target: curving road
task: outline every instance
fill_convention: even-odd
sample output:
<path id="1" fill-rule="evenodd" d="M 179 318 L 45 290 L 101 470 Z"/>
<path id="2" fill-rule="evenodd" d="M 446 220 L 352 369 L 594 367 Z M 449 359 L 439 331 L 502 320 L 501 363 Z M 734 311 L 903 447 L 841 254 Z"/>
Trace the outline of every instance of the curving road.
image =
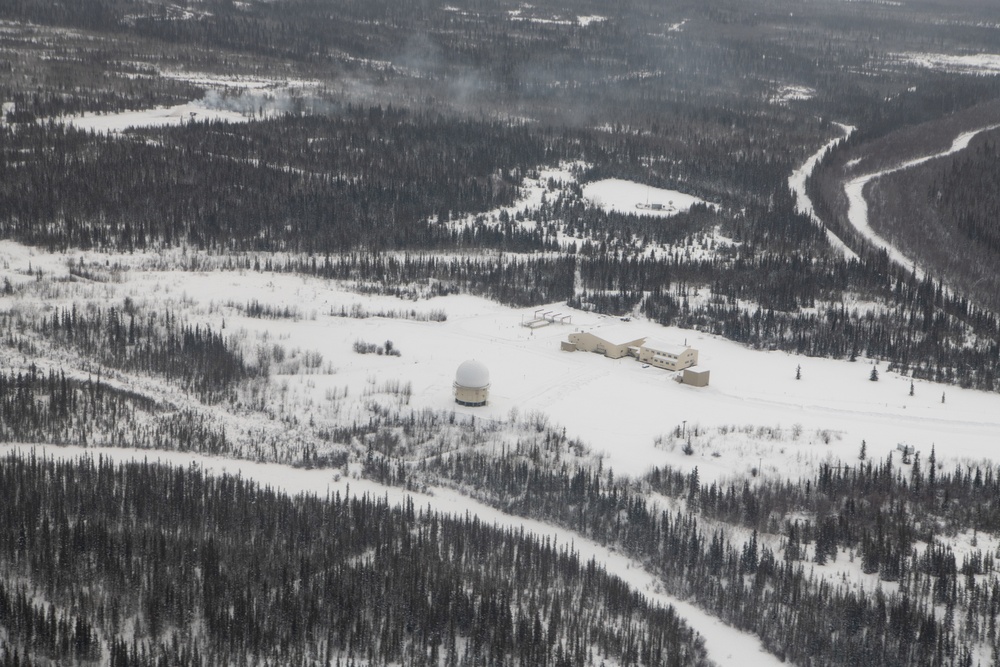
<path id="1" fill-rule="evenodd" d="M 915 259 L 909 257 L 872 229 L 868 214 L 868 205 L 864 195 L 864 187 L 874 179 L 919 165 L 938 158 L 953 154 L 966 148 L 975 136 L 983 132 L 999 128 L 1000 125 L 993 125 L 963 133 L 957 136 L 949 148 L 941 152 L 907 161 L 897 166 L 857 177 L 845 183 L 844 190 L 848 200 L 848 218 L 851 225 L 870 243 L 876 247 L 885 250 L 892 261 L 905 267 L 912 267 L 918 280 L 923 278 L 923 271 L 917 268 Z"/>
<path id="2" fill-rule="evenodd" d="M 825 229 L 828 240 L 833 247 L 841 251 L 849 258 L 857 256 L 844 242 L 829 229 L 815 213 L 814 206 L 806 191 L 806 181 L 824 155 L 832 148 L 851 135 L 856 128 L 855 127 L 837 123 L 844 133 L 842 137 L 835 138 L 824 145 L 796 170 L 792 174 L 789 178 L 788 183 L 796 198 L 796 212 L 807 215 L 817 225 Z"/>

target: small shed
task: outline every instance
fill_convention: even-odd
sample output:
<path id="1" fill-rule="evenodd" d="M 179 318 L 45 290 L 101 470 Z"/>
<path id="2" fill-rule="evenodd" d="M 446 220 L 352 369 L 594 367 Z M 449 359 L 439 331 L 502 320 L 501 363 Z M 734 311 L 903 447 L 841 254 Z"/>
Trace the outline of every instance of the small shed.
<path id="1" fill-rule="evenodd" d="M 681 380 L 683 384 L 698 387 L 705 387 L 709 385 L 709 381 L 710 371 L 706 369 L 686 368 L 683 371 Z"/>

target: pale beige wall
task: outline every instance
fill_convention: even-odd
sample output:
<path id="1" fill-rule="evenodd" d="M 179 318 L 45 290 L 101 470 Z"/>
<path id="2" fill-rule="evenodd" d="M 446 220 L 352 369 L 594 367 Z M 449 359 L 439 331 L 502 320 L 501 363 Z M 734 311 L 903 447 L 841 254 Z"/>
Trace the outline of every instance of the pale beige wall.
<path id="1" fill-rule="evenodd" d="M 682 381 L 685 384 L 697 387 L 704 387 L 709 385 L 709 370 L 699 371 L 693 371 L 689 369 L 684 371 Z"/>
<path id="2" fill-rule="evenodd" d="M 476 405 L 486 403 L 488 399 L 489 388 L 470 388 L 454 385 L 456 403 Z"/>
<path id="3" fill-rule="evenodd" d="M 618 345 L 613 344 L 605 340 L 594 334 L 587 332 L 571 333 L 568 338 L 570 342 L 575 344 L 579 350 L 584 351 L 597 352 L 601 353 L 610 358 L 620 358 L 626 356 L 628 352 L 628 348 L 639 344 L 643 339 L 641 338 Z"/>
<path id="4" fill-rule="evenodd" d="M 692 348 L 688 348 L 683 352 L 675 357 L 655 354 L 655 351 L 649 348 L 641 347 L 639 358 L 643 363 L 648 363 L 664 369 L 675 371 L 696 365 L 698 360 L 698 351 Z"/>

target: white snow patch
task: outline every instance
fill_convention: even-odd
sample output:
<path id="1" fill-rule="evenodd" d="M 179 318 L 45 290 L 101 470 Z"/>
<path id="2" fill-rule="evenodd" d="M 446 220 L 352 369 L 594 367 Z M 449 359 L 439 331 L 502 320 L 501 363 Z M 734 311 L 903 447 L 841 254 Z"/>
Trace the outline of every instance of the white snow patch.
<path id="1" fill-rule="evenodd" d="M 166 71 L 160 73 L 163 77 L 187 81 L 207 88 L 203 99 L 168 107 L 163 106 L 147 109 L 103 114 L 88 112 L 73 116 L 58 117 L 54 119 L 82 130 L 114 135 L 131 128 L 141 128 L 175 126 L 194 121 L 247 122 L 261 113 L 268 115 L 280 114 L 290 108 L 293 95 L 304 89 L 319 86 L 317 81 L 294 79 L 280 80 L 274 79 Z"/>
<path id="2" fill-rule="evenodd" d="M 693 204 L 700 203 L 715 206 L 697 197 L 673 190 L 650 187 L 640 183 L 619 179 L 606 179 L 585 184 L 583 188 L 583 197 L 602 209 L 616 212 L 668 217 L 690 209 Z"/>
<path id="3" fill-rule="evenodd" d="M 89 112 L 74 116 L 67 116 L 60 119 L 66 124 L 81 130 L 107 134 L 114 134 L 133 128 L 178 126 L 192 121 L 219 120 L 230 122 L 248 122 L 249 116 L 235 111 L 210 109 L 197 101 L 170 107 L 159 106 L 151 109 L 104 114 Z"/>
<path id="4" fill-rule="evenodd" d="M 1000 54 L 985 53 L 961 55 L 922 53 L 902 53 L 897 56 L 904 62 L 925 68 L 961 74 L 992 75 L 1000 74 Z"/>
<path id="5" fill-rule="evenodd" d="M 508 11 L 508 17 L 514 21 L 524 21 L 539 24 L 562 25 L 573 25 L 577 22 L 566 19 L 560 18 L 550 18 L 535 16 L 524 16 L 522 13 L 524 9 L 532 9 L 531 5 L 522 5 L 522 8 Z"/>
<path id="6" fill-rule="evenodd" d="M 211 73 L 163 70 L 159 72 L 160 77 L 188 82 L 197 85 L 216 88 L 230 88 L 254 90 L 288 88 L 303 88 L 316 87 L 320 85 L 319 80 L 289 79 L 277 79 L 273 78 L 215 74 Z"/>
<path id="7" fill-rule="evenodd" d="M 786 104 L 792 101 L 800 101 L 812 99 L 815 96 L 816 90 L 810 87 L 797 85 L 785 85 L 780 87 L 770 101 L 779 104 Z"/>

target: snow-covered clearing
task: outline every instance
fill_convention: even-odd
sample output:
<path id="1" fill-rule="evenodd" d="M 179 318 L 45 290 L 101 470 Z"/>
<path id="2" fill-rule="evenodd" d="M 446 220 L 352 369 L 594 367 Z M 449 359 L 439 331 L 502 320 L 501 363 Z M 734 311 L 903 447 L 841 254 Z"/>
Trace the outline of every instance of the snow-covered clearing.
<path id="1" fill-rule="evenodd" d="M 219 76 L 211 74 L 164 71 L 159 76 L 187 81 L 207 88 L 202 99 L 168 107 L 160 106 L 148 109 L 109 113 L 86 112 L 78 115 L 60 117 L 56 120 L 86 131 L 113 134 L 136 128 L 175 126 L 194 121 L 218 121 L 241 123 L 263 116 L 278 115 L 292 109 L 302 91 L 320 85 L 317 81 L 292 79 L 284 80 L 250 77 Z"/>
<path id="2" fill-rule="evenodd" d="M 320 86 L 321 82 L 317 80 L 287 79 L 279 79 L 263 77 L 222 75 L 202 72 L 191 72 L 172 70 L 162 70 L 158 74 L 164 78 L 185 81 L 208 88 L 223 88 L 253 90 L 306 88 Z"/>
<path id="3" fill-rule="evenodd" d="M 881 380 L 871 383 L 869 363 L 802 357 L 776 351 L 755 351 L 702 332 L 665 327 L 633 318 L 630 322 L 574 310 L 558 302 L 544 308 L 572 316 L 572 324 L 529 329 L 520 324 L 533 316 L 534 309 L 513 309 L 478 297 L 456 295 L 413 302 L 386 296 L 359 295 L 343 285 L 311 277 L 251 271 L 175 271 L 156 268 L 157 255 L 49 254 L 4 241 L 0 248 L 0 276 L 27 287 L 16 297 L 0 297 L 0 308 L 47 307 L 91 299 L 110 305 L 129 297 L 143 308 L 170 308 L 193 323 L 201 322 L 236 339 L 251 356 L 253 348 L 280 346 L 290 354 L 312 352 L 322 357 L 320 368 L 270 377 L 281 388 L 286 407 L 307 422 L 311 414 L 350 414 L 365 403 L 364 388 L 394 380 L 413 387 L 408 409 L 448 411 L 501 424 L 511 421 L 511 414 L 536 415 L 590 446 L 619 474 L 641 475 L 652 466 L 669 465 L 688 470 L 698 465 L 703 481 L 745 475 L 758 466 L 763 474 L 794 478 L 813 473 L 824 460 L 854 460 L 864 439 L 871 457 L 880 459 L 903 440 L 926 455 L 936 443 L 938 459 L 951 469 L 957 460 L 995 458 L 995 443 L 1000 440 L 1000 396 L 917 379 L 913 396 L 909 396 L 910 379 L 880 368 Z M 711 386 L 699 389 L 674 382 L 670 373 L 628 358 L 612 360 L 596 354 L 560 351 L 560 342 L 577 329 L 598 331 L 611 326 L 673 343 L 687 342 L 699 350 L 699 367 L 711 370 Z M 479 408 L 460 407 L 453 402 L 452 384 L 457 366 L 468 358 L 477 358 L 490 368 L 492 385 L 489 405 Z M 129 265 L 105 283 L 36 281 L 28 269 L 56 278 L 68 275 L 67 263 L 83 260 L 85 266 Z M 446 322 L 383 317 L 355 318 L 335 315 L 358 306 L 370 311 L 445 311 Z M 242 309 L 250 300 L 277 307 L 291 306 L 300 316 L 287 319 L 247 318 Z M 390 339 L 401 357 L 354 353 L 355 341 L 380 344 Z M 686 456 L 668 437 L 679 427 L 695 435 L 695 453 Z M 2 362 L 20 367 L 33 360 L 44 368 L 65 366 L 67 360 L 25 359 L 18 355 Z M 328 397 L 347 388 L 349 398 L 334 402 Z M 802 380 L 795 380 L 796 366 L 801 366 Z"/>
<path id="4" fill-rule="evenodd" d="M 540 24 L 557 25 L 563 25 L 567 26 L 576 24 L 578 22 L 560 17 L 555 17 L 527 16 L 523 15 L 523 11 L 535 9 L 532 5 L 522 4 L 519 9 L 511 10 L 507 12 L 509 19 L 513 21 L 523 21 Z"/>
<path id="5" fill-rule="evenodd" d="M 899 165 L 877 172 L 856 177 L 845 183 L 844 190 L 848 199 L 848 218 L 852 226 L 869 242 L 877 248 L 884 249 L 892 261 L 905 267 L 914 269 L 918 280 L 923 278 L 923 271 L 916 266 L 916 262 L 874 231 L 870 224 L 868 213 L 868 205 L 864 195 L 864 189 L 869 182 L 880 177 L 920 165 L 929 161 L 965 150 L 973 138 L 980 133 L 997 129 L 1000 125 L 992 125 L 963 133 L 956 137 L 949 148 L 941 152 L 907 161 Z"/>
<path id="6" fill-rule="evenodd" d="M 953 73 L 976 75 L 993 75 L 1000 74 L 1000 54 L 985 53 L 960 55 L 925 53 L 902 53 L 897 56 L 904 62 L 921 67 Z"/>
<path id="7" fill-rule="evenodd" d="M 79 115 L 63 117 L 62 121 L 80 130 L 102 133 L 118 133 L 130 128 L 178 126 L 193 121 L 218 120 L 232 122 L 245 122 L 249 120 L 249 116 L 239 112 L 212 108 L 197 101 L 169 107 L 160 106 L 150 109 L 103 114 L 88 112 Z"/>
<path id="8" fill-rule="evenodd" d="M 585 184 L 582 189 L 584 197 L 597 207 L 621 213 L 629 213 L 662 217 L 668 217 L 690 209 L 694 204 L 701 203 L 715 206 L 697 197 L 677 191 L 652 187 L 639 183 L 618 179 L 606 179 Z"/>
<path id="9" fill-rule="evenodd" d="M 598 23 L 606 21 L 607 17 L 599 15 L 581 15 L 577 17 L 577 21 L 581 27 L 585 27 L 593 23 Z"/>
<path id="10" fill-rule="evenodd" d="M 808 215 L 814 223 L 824 228 L 829 242 L 833 247 L 849 258 L 856 258 L 857 256 L 847 245 L 828 228 L 824 225 L 815 212 L 814 206 L 806 191 L 806 180 L 813 171 L 820 160 L 828 151 L 851 135 L 856 128 L 838 123 L 845 136 L 832 139 L 795 170 L 789 178 L 789 186 L 795 195 L 796 201 L 796 210 L 800 213 Z"/>
<path id="11" fill-rule="evenodd" d="M 577 161 L 539 168 L 531 172 L 523 178 L 519 188 L 519 197 L 512 205 L 462 217 L 447 223 L 458 229 L 485 226 L 497 229 L 511 222 L 527 231 L 537 230 L 538 224 L 532 215 L 546 204 L 561 197 L 565 201 L 578 199 L 579 195 L 574 187 L 578 180 L 578 175 L 588 167 L 586 163 Z M 587 204 L 605 210 L 664 219 L 669 218 L 687 210 L 695 203 L 703 203 L 711 207 L 716 205 L 677 191 L 650 187 L 640 183 L 618 179 L 607 179 L 585 184 L 580 189 Z M 734 245 L 735 241 L 722 235 L 717 227 L 703 232 L 693 239 L 684 239 L 677 243 L 647 243 L 647 238 L 615 238 L 613 248 L 636 254 L 660 255 L 678 252 L 688 259 L 710 257 L 716 248 Z M 578 232 L 573 235 L 566 233 L 562 220 L 547 220 L 546 228 L 555 227 L 554 239 L 562 249 L 577 248 L 583 241 L 590 240 L 600 245 L 605 238 Z"/>
<path id="12" fill-rule="evenodd" d="M 694 605 L 663 593 L 655 576 L 643 569 L 641 564 L 614 550 L 587 539 L 573 532 L 556 528 L 541 522 L 510 515 L 446 489 L 436 488 L 428 495 L 385 486 L 361 479 L 342 478 L 335 480 L 328 470 L 311 470 L 210 457 L 180 452 L 155 452 L 106 448 L 59 447 L 48 445 L 0 445 L 0 455 L 15 452 L 22 456 L 32 452 L 50 458 L 70 460 L 82 457 L 102 458 L 118 463 L 153 461 L 180 467 L 196 465 L 207 473 L 236 475 L 290 495 L 305 493 L 325 497 L 340 493 L 341 498 L 367 495 L 385 499 L 393 505 L 402 505 L 409 499 L 418 507 L 461 518 L 471 514 L 488 524 L 503 528 L 520 528 L 542 540 L 549 539 L 558 545 L 570 545 L 583 562 L 593 560 L 653 602 L 665 606 L 673 606 L 684 620 L 704 637 L 709 658 L 721 667 L 763 667 L 782 664 L 779 659 L 763 650 L 757 638 L 734 629 Z"/>
<path id="13" fill-rule="evenodd" d="M 786 104 L 793 101 L 802 101 L 812 99 L 816 93 L 815 89 L 807 86 L 797 85 L 782 85 L 776 92 L 770 101 L 776 104 Z"/>

